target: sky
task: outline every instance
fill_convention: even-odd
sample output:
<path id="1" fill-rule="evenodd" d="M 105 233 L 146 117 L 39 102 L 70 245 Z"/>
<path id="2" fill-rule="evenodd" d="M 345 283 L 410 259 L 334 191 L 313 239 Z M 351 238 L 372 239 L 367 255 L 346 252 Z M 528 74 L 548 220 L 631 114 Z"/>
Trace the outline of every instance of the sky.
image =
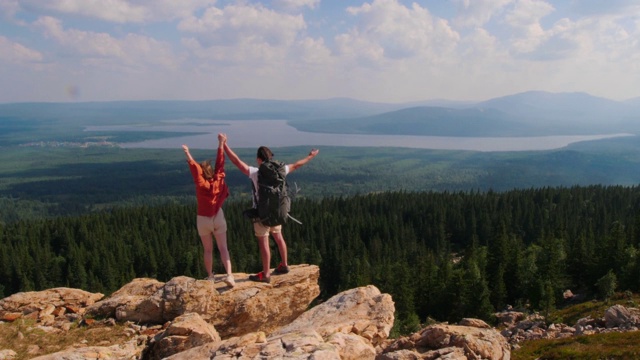
<path id="1" fill-rule="evenodd" d="M 128 100 L 198 100 L 248 98 L 290 100 L 344 97 L 366 101 L 396 103 L 438 99 L 480 101 L 532 90 L 555 92 L 584 92 L 616 101 L 640 97 L 640 0 L 412 0 L 269 0 L 0 0 L 0 103 L 23 102 L 74 102 Z"/>

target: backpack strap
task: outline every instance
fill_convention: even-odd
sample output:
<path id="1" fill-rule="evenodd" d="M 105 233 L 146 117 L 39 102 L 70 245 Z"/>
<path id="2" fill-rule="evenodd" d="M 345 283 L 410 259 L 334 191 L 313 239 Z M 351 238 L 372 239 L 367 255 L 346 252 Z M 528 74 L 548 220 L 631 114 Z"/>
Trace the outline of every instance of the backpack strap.
<path id="1" fill-rule="evenodd" d="M 287 214 L 287 217 L 292 220 L 301 225 L 302 225 L 302 222 L 297 219 L 293 217 L 289 214 Z"/>

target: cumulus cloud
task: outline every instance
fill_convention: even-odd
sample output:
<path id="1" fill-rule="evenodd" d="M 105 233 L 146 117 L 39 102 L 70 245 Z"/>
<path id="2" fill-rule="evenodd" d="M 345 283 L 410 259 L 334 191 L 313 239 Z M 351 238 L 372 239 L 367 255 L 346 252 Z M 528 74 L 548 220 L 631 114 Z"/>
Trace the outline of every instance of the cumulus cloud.
<path id="1" fill-rule="evenodd" d="M 293 57 L 299 59 L 305 64 L 316 65 L 330 65 L 333 60 L 334 60 L 330 51 L 325 44 L 323 39 L 315 39 L 308 37 L 306 37 L 297 44 L 296 50 L 297 54 Z"/>
<path id="2" fill-rule="evenodd" d="M 274 7 L 281 9 L 288 10 L 295 10 L 307 7 L 311 9 L 315 8 L 320 4 L 320 0 L 274 0 L 273 3 Z"/>
<path id="3" fill-rule="evenodd" d="M 622 0 L 592 1 L 586 1 L 571 1 L 571 10 L 578 14 L 589 16 L 595 15 L 600 16 L 606 15 L 621 16 L 627 16 L 630 14 L 636 14 L 640 12 L 640 5 L 637 0 Z"/>
<path id="4" fill-rule="evenodd" d="M 356 25 L 347 32 L 336 36 L 337 47 L 340 53 L 360 57 L 366 61 L 378 61 L 383 59 L 399 59 L 415 57 L 428 57 L 433 60 L 440 58 L 454 49 L 459 39 L 459 34 L 453 30 L 446 20 L 435 17 L 426 9 L 414 2 L 410 8 L 403 5 L 396 0 L 375 0 L 370 3 L 366 3 L 358 7 L 348 7 L 347 12 L 357 18 Z"/>
<path id="5" fill-rule="evenodd" d="M 0 0 L 0 12 L 4 18 L 9 19 L 13 18 L 18 11 L 19 11 L 20 7 L 18 0 Z"/>
<path id="6" fill-rule="evenodd" d="M 308 0 L 0 0 L 0 18 L 7 19 L 0 38 L 0 80 L 25 85 L 21 96 L 28 98 L 37 91 L 28 85 L 45 78 L 51 79 L 50 89 L 60 88 L 61 84 L 78 85 L 87 97 L 101 99 L 104 86 L 120 89 L 112 97 L 129 98 L 170 98 L 261 97 L 286 98 L 346 96 L 379 101 L 417 100 L 431 97 L 465 99 L 482 99 L 531 89 L 562 90 L 625 94 L 636 93 L 640 74 L 640 5 L 637 0 L 583 1 L 559 2 L 547 0 L 457 0 L 429 2 L 410 0 L 363 0 L 356 2 Z M 26 64 L 39 72 L 35 76 L 18 63 Z"/>
<path id="7" fill-rule="evenodd" d="M 135 1 L 121 0 L 49 0 L 45 1 L 35 0 L 22 0 L 19 5 L 25 9 L 38 14 L 50 15 L 67 14 L 99 19 L 110 22 L 121 23 L 139 23 L 170 20 L 189 16 L 195 11 L 213 4 L 216 0 L 139 0 Z"/>
<path id="8" fill-rule="evenodd" d="M 519 0 L 513 8 L 509 10 L 505 17 L 505 22 L 512 28 L 512 45 L 515 50 L 520 53 L 526 53 L 534 51 L 539 45 L 547 40 L 548 35 L 544 30 L 541 24 L 541 19 L 548 15 L 554 10 L 553 6 L 544 1 L 524 0 Z"/>
<path id="9" fill-rule="evenodd" d="M 552 5 L 543 1 L 519 0 L 506 12 L 503 22 L 509 26 L 511 34 L 509 45 L 512 52 L 516 59 L 527 59 L 537 61 L 550 61 L 581 58 L 595 60 L 600 57 L 605 56 L 609 58 L 619 56 L 622 60 L 623 54 L 636 53 L 638 49 L 634 49 L 636 35 L 640 34 L 637 26 L 629 25 L 634 13 L 624 13 L 632 8 L 640 9 L 640 5 L 633 4 L 628 1 L 596 2 L 574 2 L 573 7 L 580 3 L 582 11 L 574 13 L 574 18 L 563 17 L 552 23 L 547 23 L 547 27 L 543 27 L 543 19 L 556 11 Z M 603 10 L 603 14 L 595 16 L 588 15 L 595 9 Z"/>
<path id="10" fill-rule="evenodd" d="M 305 44 L 305 34 L 306 24 L 302 15 L 278 12 L 267 8 L 260 4 L 239 4 L 227 6 L 223 8 L 209 7 L 200 17 L 192 16 L 181 21 L 177 28 L 187 36 L 183 40 L 183 44 L 191 51 L 202 59 L 208 59 L 214 62 L 243 64 L 251 64 L 255 66 L 282 66 L 287 57 L 300 44 Z"/>
<path id="11" fill-rule="evenodd" d="M 299 32 L 307 27 L 302 16 L 279 13 L 259 4 L 253 5 L 240 5 L 232 5 L 222 8 L 211 7 L 205 11 L 202 17 L 192 16 L 180 22 L 178 29 L 185 32 L 194 33 L 203 46 L 218 45 L 232 45 L 246 42 L 266 44 L 272 46 L 291 44 Z"/>
<path id="12" fill-rule="evenodd" d="M 458 12 L 453 21 L 456 25 L 464 27 L 479 27 L 484 25 L 493 17 L 500 13 L 506 6 L 515 0 L 452 0 L 456 7 Z"/>
<path id="13" fill-rule="evenodd" d="M 20 64 L 25 62 L 30 63 L 35 62 L 39 62 L 43 60 L 43 55 L 39 51 L 31 49 L 18 43 L 14 42 L 3 36 L 0 36 L 0 61 L 16 64 Z"/>
<path id="14" fill-rule="evenodd" d="M 170 68 L 176 65 L 169 45 L 148 37 L 135 34 L 128 34 L 118 39 L 106 33 L 83 31 L 75 29 L 65 29 L 61 21 L 52 17 L 44 16 L 34 22 L 34 26 L 42 31 L 47 38 L 54 40 L 58 47 L 58 51 L 66 57 L 78 57 L 84 64 L 99 65 L 113 64 L 130 68 L 142 67 L 146 65 L 155 65 Z"/>

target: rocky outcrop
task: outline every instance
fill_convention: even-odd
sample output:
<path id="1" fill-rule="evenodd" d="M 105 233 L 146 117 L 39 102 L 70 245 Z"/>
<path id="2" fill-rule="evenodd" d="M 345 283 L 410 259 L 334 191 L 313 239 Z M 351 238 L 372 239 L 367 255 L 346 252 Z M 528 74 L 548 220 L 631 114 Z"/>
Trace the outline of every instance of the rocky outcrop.
<path id="1" fill-rule="evenodd" d="M 510 360 L 510 347 L 506 340 L 497 331 L 481 320 L 475 319 L 465 319 L 462 323 L 467 325 L 459 325 L 437 324 L 429 326 L 407 337 L 402 337 L 388 345 L 376 358 L 377 360 L 408 359 L 475 359 Z"/>
<path id="2" fill-rule="evenodd" d="M 169 358 L 173 360 L 202 359 L 245 359 L 268 358 L 307 359 L 374 359 L 376 353 L 375 346 L 387 338 L 393 323 L 394 306 L 391 297 L 387 294 L 382 294 L 375 286 L 367 286 L 346 291 L 335 296 L 305 313 L 290 324 L 281 328 L 268 336 L 263 332 L 256 332 L 217 343 L 213 343 L 177 354 Z"/>
<path id="3" fill-rule="evenodd" d="M 617 328 L 627 326 L 636 327 L 640 325 L 640 313 L 637 309 L 631 308 L 627 308 L 621 305 L 614 305 L 607 309 L 604 315 L 604 320 L 606 328 Z"/>
<path id="4" fill-rule="evenodd" d="M 53 325 L 57 322 L 58 325 L 64 327 L 71 322 L 80 319 L 87 307 L 104 297 L 102 293 L 92 293 L 78 289 L 64 288 L 55 288 L 36 292 L 20 292 L 0 300 L 0 321 L 14 321 L 17 319 L 25 317 L 39 322 L 45 325 Z"/>
<path id="5" fill-rule="evenodd" d="M 115 292 L 108 298 L 98 302 L 88 309 L 87 315 L 91 316 L 106 317 L 114 318 L 119 321 L 129 321 L 145 323 L 162 323 L 162 315 L 157 307 L 151 306 L 145 306 L 147 300 L 164 287 L 164 283 L 154 279 L 144 278 L 139 278 L 133 280 Z M 180 277 L 188 282 L 188 278 Z"/>
<path id="6" fill-rule="evenodd" d="M 196 313 L 189 313 L 180 316 L 173 320 L 166 330 L 158 334 L 155 339 L 148 348 L 147 359 L 162 359 L 183 351 L 209 343 L 219 343 L 221 339 L 215 328 L 206 322 Z"/>
<path id="7" fill-rule="evenodd" d="M 312 308 L 307 309 L 319 293 L 318 281 L 319 267 L 312 265 L 292 266 L 288 274 L 273 277 L 270 285 L 248 281 L 247 274 L 235 274 L 236 286 L 232 289 L 223 284 L 181 276 L 164 283 L 153 279 L 135 279 L 108 297 L 73 289 L 53 289 L 42 292 L 17 294 L 0 301 L 0 313 L 8 322 L 25 317 L 35 320 L 32 326 L 46 332 L 48 336 L 64 336 L 72 325 L 87 328 L 83 334 L 114 331 L 120 335 L 109 337 L 117 340 L 88 343 L 79 339 L 69 349 L 47 354 L 47 349 L 29 348 L 27 357 L 38 359 L 128 359 L 145 360 L 168 359 L 251 359 L 281 358 L 294 359 L 438 359 L 508 359 L 500 339 L 486 323 L 476 319 L 465 319 L 458 325 L 443 324 L 426 328 L 410 337 L 390 341 L 388 337 L 393 325 L 395 308 L 390 295 L 381 293 L 375 286 L 365 286 L 345 291 Z M 5 358 L 25 356 L 10 349 L 0 349 Z"/>
<path id="8" fill-rule="evenodd" d="M 337 333 L 354 334 L 364 338 L 374 346 L 378 345 L 387 338 L 393 325 L 395 308 L 390 295 L 382 294 L 375 286 L 367 286 L 346 291 L 335 296 L 303 314 L 293 322 L 279 329 L 275 334 L 279 335 L 307 329 L 312 329 L 324 338 L 328 338 Z"/>
<path id="9" fill-rule="evenodd" d="M 503 320 L 508 318 L 521 320 L 512 322 L 508 321 L 502 322 L 504 329 L 500 332 L 509 342 L 513 348 L 518 348 L 518 344 L 524 341 L 540 339 L 559 339 L 581 335 L 588 335 L 611 332 L 616 332 L 637 331 L 640 327 L 640 310 L 633 308 L 628 308 L 621 305 L 613 305 L 606 310 L 603 317 L 595 319 L 588 317 L 579 319 L 574 325 L 559 323 L 547 324 L 544 317 L 536 313 L 527 316 L 520 312 L 507 311 L 495 314 L 497 318 Z"/>
<path id="10" fill-rule="evenodd" d="M 93 346 L 76 348 L 64 351 L 32 358 L 32 360 L 77 360 L 100 359 L 138 359 L 141 355 L 144 347 L 138 344 L 137 340 L 132 340 L 122 344 L 117 344 L 110 346 Z"/>
<path id="11" fill-rule="evenodd" d="M 216 283 L 206 280 L 198 280 L 183 276 L 174 278 L 164 284 L 153 279 L 137 279 L 126 285 L 106 299 L 98 302 L 87 309 L 87 315 L 98 317 L 112 317 L 119 321 L 128 321 L 147 324 L 162 324 L 184 314 L 197 312 L 204 321 L 213 325 L 222 338 L 237 336 L 257 331 L 270 332 L 291 322 L 306 310 L 311 302 L 319 295 L 318 277 L 320 269 L 314 265 L 298 265 L 290 267 L 290 272 L 285 276 L 273 276 L 270 284 L 248 281 L 248 274 L 236 274 L 236 287 L 230 288 L 220 281 Z"/>

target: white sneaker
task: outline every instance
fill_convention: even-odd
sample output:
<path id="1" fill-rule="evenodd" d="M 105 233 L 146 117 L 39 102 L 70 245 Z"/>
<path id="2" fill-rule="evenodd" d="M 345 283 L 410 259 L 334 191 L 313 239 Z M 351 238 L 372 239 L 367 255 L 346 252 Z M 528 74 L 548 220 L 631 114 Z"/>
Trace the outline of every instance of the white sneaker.
<path id="1" fill-rule="evenodd" d="M 232 274 L 227 274 L 223 279 L 223 280 L 228 286 L 233 288 L 235 286 L 235 282 L 234 278 Z"/>
<path id="2" fill-rule="evenodd" d="M 205 280 L 212 281 L 210 282 L 215 282 L 215 275 L 213 272 L 212 274 L 204 279 Z"/>

